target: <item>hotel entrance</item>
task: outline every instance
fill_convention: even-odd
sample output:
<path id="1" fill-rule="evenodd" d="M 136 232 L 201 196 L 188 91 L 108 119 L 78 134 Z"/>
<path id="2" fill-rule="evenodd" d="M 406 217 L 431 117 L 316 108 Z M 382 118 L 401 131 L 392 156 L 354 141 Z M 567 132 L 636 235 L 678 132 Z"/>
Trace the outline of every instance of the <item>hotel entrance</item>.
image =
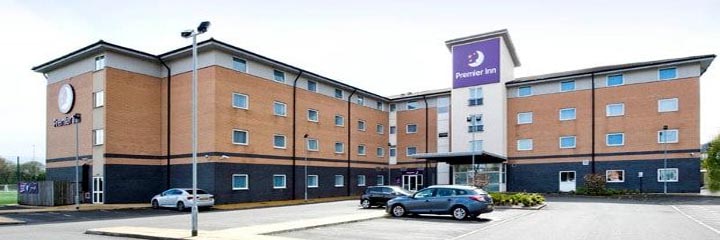
<path id="1" fill-rule="evenodd" d="M 506 165 L 506 157 L 484 151 L 477 152 L 462 152 L 432 153 L 416 154 L 411 157 L 428 161 L 441 162 L 449 163 L 451 169 L 451 173 L 447 182 L 457 185 L 470 185 L 477 186 L 489 192 L 503 192 L 507 190 L 506 177 L 507 172 Z M 472 163 L 474 158 L 475 174 L 473 174 Z"/>
<path id="2" fill-rule="evenodd" d="M 423 171 L 421 170 L 417 170 L 413 171 L 404 171 L 402 175 L 402 180 L 401 184 L 402 188 L 403 188 L 410 191 L 416 191 L 421 189 L 424 188 L 424 182 Z"/>

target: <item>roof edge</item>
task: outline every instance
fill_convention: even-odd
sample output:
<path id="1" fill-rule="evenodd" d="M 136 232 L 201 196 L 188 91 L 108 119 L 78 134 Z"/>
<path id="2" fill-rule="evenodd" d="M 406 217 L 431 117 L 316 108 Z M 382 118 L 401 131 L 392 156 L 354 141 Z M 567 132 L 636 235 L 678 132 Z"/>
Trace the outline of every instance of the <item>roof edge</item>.
<path id="1" fill-rule="evenodd" d="M 474 42 L 478 41 L 497 37 L 501 37 L 507 47 L 515 67 L 520 67 L 521 65 L 520 61 L 517 55 L 514 45 L 507 29 L 498 30 L 469 36 L 467 36 L 453 39 L 445 41 L 446 46 L 448 50 L 452 51 L 452 46 Z"/>
<path id="2" fill-rule="evenodd" d="M 36 72 L 45 72 L 52 67 L 65 61 L 70 60 L 79 55 L 86 52 L 105 47 L 112 49 L 118 50 L 122 52 L 126 52 L 154 59 L 158 59 L 158 56 L 148 53 L 141 51 L 107 42 L 103 40 L 100 40 L 96 42 L 64 55 L 39 65 L 30 69 Z"/>

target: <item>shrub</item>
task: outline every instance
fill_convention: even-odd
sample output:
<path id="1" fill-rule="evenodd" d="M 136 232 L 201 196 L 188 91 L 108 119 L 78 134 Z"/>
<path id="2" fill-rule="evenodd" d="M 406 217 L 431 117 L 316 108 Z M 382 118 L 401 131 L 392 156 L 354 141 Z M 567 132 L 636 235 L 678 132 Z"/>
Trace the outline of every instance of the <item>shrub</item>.
<path id="1" fill-rule="evenodd" d="M 522 205 L 526 207 L 536 206 L 545 202 L 545 198 L 541 195 L 536 193 L 507 193 L 495 192 L 490 194 L 494 201 L 495 205 L 501 206 L 505 206 Z"/>
<path id="2" fill-rule="evenodd" d="M 603 195 L 607 192 L 605 179 L 603 175 L 597 174 L 588 174 L 584 176 L 584 189 L 585 194 L 590 195 Z"/>

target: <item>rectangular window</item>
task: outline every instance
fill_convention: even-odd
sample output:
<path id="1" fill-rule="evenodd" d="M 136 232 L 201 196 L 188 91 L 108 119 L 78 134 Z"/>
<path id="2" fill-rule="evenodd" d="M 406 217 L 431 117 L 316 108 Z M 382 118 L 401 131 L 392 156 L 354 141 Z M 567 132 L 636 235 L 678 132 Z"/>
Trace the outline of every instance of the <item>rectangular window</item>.
<path id="1" fill-rule="evenodd" d="M 606 81 L 606 87 L 615 86 L 623 85 L 624 83 L 624 79 L 622 74 L 617 74 L 615 75 L 608 75 Z"/>
<path id="2" fill-rule="evenodd" d="M 273 138 L 273 144 L 274 148 L 282 148 L 282 149 L 286 148 L 286 137 L 283 135 L 274 135 Z"/>
<path id="3" fill-rule="evenodd" d="M 378 101 L 376 104 L 376 109 L 381 110 L 379 111 L 383 111 L 384 110 L 383 103 Z"/>
<path id="4" fill-rule="evenodd" d="M 384 134 L 384 125 L 380 124 L 377 124 L 376 127 L 376 132 L 379 134 Z"/>
<path id="5" fill-rule="evenodd" d="M 248 109 L 249 105 L 248 96 L 244 94 L 237 93 L 233 93 L 233 98 L 232 105 L 234 108 L 247 109 Z"/>
<path id="6" fill-rule="evenodd" d="M 312 92 L 317 92 L 317 82 L 308 80 L 307 83 L 307 90 L 311 91 Z"/>
<path id="7" fill-rule="evenodd" d="M 334 148 L 334 152 L 339 154 L 344 153 L 344 144 L 341 142 L 335 142 Z"/>
<path id="8" fill-rule="evenodd" d="M 449 133 L 447 132 L 440 132 L 439 134 L 438 132 L 438 137 L 441 138 L 445 138 L 449 137 Z"/>
<path id="9" fill-rule="evenodd" d="M 390 126 L 389 133 L 390 134 L 396 134 L 396 126 Z"/>
<path id="10" fill-rule="evenodd" d="M 658 182 L 678 182 L 679 176 L 678 168 L 662 168 L 658 169 Z"/>
<path id="11" fill-rule="evenodd" d="M 406 127 L 406 133 L 409 134 L 416 133 L 417 131 L 417 125 L 415 124 L 407 124 Z"/>
<path id="12" fill-rule="evenodd" d="M 445 113 L 449 113 L 449 108 L 450 110 L 449 103 L 449 98 L 445 97 L 439 97 L 441 98 L 437 98 L 437 113 L 440 114 Z"/>
<path id="13" fill-rule="evenodd" d="M 389 148 L 389 156 L 392 157 L 396 157 L 396 147 L 393 146 Z"/>
<path id="14" fill-rule="evenodd" d="M 619 183 L 624 182 L 624 170 L 606 170 L 606 182 L 611 183 Z"/>
<path id="15" fill-rule="evenodd" d="M 93 130 L 93 145 L 97 146 L 105 144 L 104 143 L 104 129 L 95 129 L 97 130 Z"/>
<path id="16" fill-rule="evenodd" d="M 366 155 L 366 146 L 364 145 L 358 145 L 357 149 L 358 155 L 362 155 L 362 156 Z"/>
<path id="17" fill-rule="evenodd" d="M 569 81 L 564 81 L 560 83 L 560 91 L 563 92 L 574 91 L 575 89 L 575 81 L 573 80 Z"/>
<path id="18" fill-rule="evenodd" d="M 361 131 L 366 131 L 366 127 L 365 122 L 366 121 L 360 120 L 357 122 L 358 126 L 358 130 Z"/>
<path id="19" fill-rule="evenodd" d="M 606 107 L 606 116 L 610 117 L 613 116 L 623 116 L 624 114 L 624 103 L 617 103 L 615 104 L 608 104 Z"/>
<path id="20" fill-rule="evenodd" d="M 312 109 L 308 109 L 307 113 L 307 117 L 308 121 L 314 122 L 318 122 L 319 120 L 319 112 L 316 110 Z"/>
<path id="21" fill-rule="evenodd" d="M 249 189 L 249 179 L 247 174 L 233 174 L 232 177 L 232 190 L 245 190 Z"/>
<path id="22" fill-rule="evenodd" d="M 317 139 L 308 138 L 306 142 L 306 149 L 309 151 L 319 151 L 319 144 Z"/>
<path id="23" fill-rule="evenodd" d="M 532 94 L 532 88 L 533 87 L 529 86 L 518 87 L 518 96 L 520 97 L 531 96 Z"/>
<path id="24" fill-rule="evenodd" d="M 391 112 L 395 112 L 396 110 L 396 104 L 390 104 L 390 110 Z"/>
<path id="25" fill-rule="evenodd" d="M 247 145 L 249 141 L 249 139 L 248 132 L 244 130 L 239 130 L 235 129 L 234 131 L 233 129 L 233 136 L 232 141 L 233 139 L 233 144 L 243 145 Z"/>
<path id="26" fill-rule="evenodd" d="M 667 99 L 662 99 L 658 100 L 658 112 L 671 112 L 678 111 L 679 109 L 678 98 L 671 98 Z"/>
<path id="27" fill-rule="evenodd" d="M 623 146 L 624 144 L 624 133 L 611 133 L 606 135 L 606 145 L 609 146 Z"/>
<path id="28" fill-rule="evenodd" d="M 473 132 L 481 132 L 484 130 L 483 119 L 481 114 L 474 114 L 467 117 L 469 126 L 468 127 L 468 132 L 472 133 Z"/>
<path id="29" fill-rule="evenodd" d="M 344 185 L 344 176 L 342 175 L 335 175 L 334 182 L 334 186 L 337 187 L 343 187 Z"/>
<path id="30" fill-rule="evenodd" d="M 418 105 L 417 101 L 408 101 L 406 104 L 406 108 L 407 110 L 411 110 L 418 109 Z"/>
<path id="31" fill-rule="evenodd" d="M 376 178 L 376 184 L 379 186 L 383 186 L 384 184 L 384 175 L 377 175 Z"/>
<path id="32" fill-rule="evenodd" d="M 285 189 L 286 187 L 286 175 L 275 174 L 274 176 L 273 174 L 273 188 L 276 189 Z"/>
<path id="33" fill-rule="evenodd" d="M 340 99 L 342 99 L 344 94 L 343 95 L 343 91 L 341 89 L 337 89 L 337 87 L 334 91 L 334 97 Z"/>
<path id="34" fill-rule="evenodd" d="M 104 91 L 100 91 L 93 93 L 94 107 L 96 108 L 104 106 Z"/>
<path id="35" fill-rule="evenodd" d="M 470 151 L 474 152 L 483 151 L 483 140 L 475 140 L 473 141 L 469 141 L 470 147 Z"/>
<path id="36" fill-rule="evenodd" d="M 274 74 L 274 79 L 275 81 L 284 83 L 285 81 L 285 73 L 281 71 L 277 70 L 274 70 L 273 76 Z"/>
<path id="37" fill-rule="evenodd" d="M 668 130 L 664 130 L 658 131 L 658 143 L 678 143 L 679 139 L 679 131 L 676 129 L 672 129 Z"/>
<path id="38" fill-rule="evenodd" d="M 533 112 L 522 112 L 517 114 L 517 124 L 529 124 L 533 123 Z"/>
<path id="39" fill-rule="evenodd" d="M 468 106 L 474 106 L 483 105 L 483 95 L 482 88 L 469 88 L 470 93 L 469 96 L 468 102 Z"/>
<path id="40" fill-rule="evenodd" d="M 95 68 L 96 72 L 98 70 L 104 69 L 106 65 L 105 62 L 105 57 L 104 55 L 100 55 L 100 56 L 95 57 Z"/>
<path id="41" fill-rule="evenodd" d="M 364 96 L 358 95 L 356 100 L 358 105 L 364 106 Z"/>
<path id="42" fill-rule="evenodd" d="M 677 78 L 677 68 L 666 68 L 664 69 L 660 69 L 658 73 L 660 81 L 661 80 L 666 80 L 673 79 Z"/>
<path id="43" fill-rule="evenodd" d="M 570 148 L 575 148 L 576 146 L 576 136 L 564 136 L 559 138 L 559 144 L 561 149 Z"/>
<path id="44" fill-rule="evenodd" d="M 384 148 L 380 147 L 377 147 L 376 150 L 376 156 L 379 157 L 383 157 L 384 155 Z"/>
<path id="45" fill-rule="evenodd" d="M 308 174 L 307 179 L 308 188 L 317 188 L 319 186 L 318 175 L 309 175 Z"/>
<path id="46" fill-rule="evenodd" d="M 366 182 L 365 175 L 358 175 L 357 181 L 357 186 L 366 186 Z"/>
<path id="47" fill-rule="evenodd" d="M 517 150 L 520 151 L 528 151 L 533 149 L 533 140 L 531 139 L 521 139 L 517 140 Z"/>
<path id="48" fill-rule="evenodd" d="M 286 111 L 287 105 L 284 103 L 275 101 L 273 104 L 273 109 L 274 115 L 279 116 L 286 116 L 287 114 L 287 109 Z"/>
<path id="49" fill-rule="evenodd" d="M 344 117 L 341 115 L 335 115 L 334 121 L 336 126 L 344 126 Z"/>
<path id="50" fill-rule="evenodd" d="M 233 57 L 233 69 L 237 71 L 243 72 L 247 72 L 247 63 L 245 60 L 238 58 Z"/>
<path id="51" fill-rule="evenodd" d="M 561 109 L 559 112 L 559 119 L 560 121 L 575 120 L 576 118 L 576 109 L 574 108 L 564 108 L 566 109 Z"/>
<path id="52" fill-rule="evenodd" d="M 415 147 L 407 147 L 406 150 L 406 155 L 409 156 L 413 155 L 417 153 L 417 148 Z"/>

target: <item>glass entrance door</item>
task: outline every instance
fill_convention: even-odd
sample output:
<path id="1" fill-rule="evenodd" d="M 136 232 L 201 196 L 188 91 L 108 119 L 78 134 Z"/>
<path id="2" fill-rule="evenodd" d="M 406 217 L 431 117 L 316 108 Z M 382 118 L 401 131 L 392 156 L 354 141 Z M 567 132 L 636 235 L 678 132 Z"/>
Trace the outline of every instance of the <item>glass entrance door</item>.
<path id="1" fill-rule="evenodd" d="M 103 177 L 93 177 L 93 185 L 92 190 L 93 188 L 92 197 L 92 203 L 95 204 L 102 204 L 104 200 L 103 196 L 104 194 Z"/>
<path id="2" fill-rule="evenodd" d="M 423 184 L 423 175 L 417 174 L 413 175 L 403 175 L 402 182 L 402 187 L 410 191 L 416 191 L 421 188 L 422 188 Z"/>

